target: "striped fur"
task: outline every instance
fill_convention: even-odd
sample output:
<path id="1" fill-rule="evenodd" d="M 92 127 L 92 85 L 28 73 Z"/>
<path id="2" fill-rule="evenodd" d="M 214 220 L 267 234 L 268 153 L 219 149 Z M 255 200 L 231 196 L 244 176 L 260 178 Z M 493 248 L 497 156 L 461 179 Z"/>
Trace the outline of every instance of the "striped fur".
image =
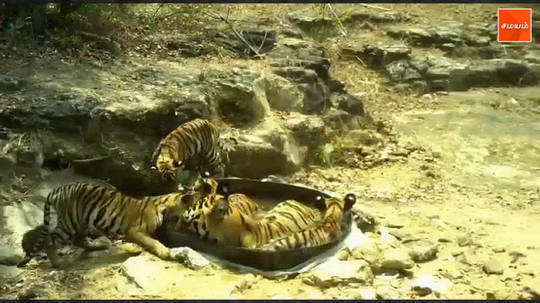
<path id="1" fill-rule="evenodd" d="M 163 139 L 155 150 L 152 156 L 152 163 L 164 178 L 174 179 L 177 171 L 184 169 L 194 171 L 207 176 L 222 175 L 224 168 L 222 153 L 218 130 L 212 123 L 207 120 L 201 119 L 195 119 L 181 125 L 176 129 L 170 133 Z"/>
<path id="2" fill-rule="evenodd" d="M 271 250 L 281 250 L 294 249 L 306 247 L 311 247 L 326 244 L 336 240 L 340 237 L 342 232 L 341 227 L 344 212 L 352 207 L 356 200 L 355 195 L 348 195 L 342 200 L 335 198 L 329 198 L 325 200 L 326 209 L 323 222 L 318 225 L 309 227 L 292 235 L 278 239 L 274 239 L 261 247 L 262 249 Z"/>
<path id="3" fill-rule="evenodd" d="M 215 216 L 217 212 L 221 212 L 223 217 L 223 215 L 234 216 L 238 212 L 248 215 L 255 214 L 259 209 L 259 205 L 244 194 L 232 194 L 226 198 L 223 196 L 214 193 L 210 194 L 203 199 L 193 204 L 193 206 L 184 213 L 183 220 L 187 225 L 188 229 L 198 234 L 201 238 L 205 239 L 208 238 L 217 239 L 215 234 L 210 232 L 208 228 L 209 219 L 210 215 Z M 231 242 L 224 239 L 222 240 L 218 239 L 218 242 Z"/>
<path id="4" fill-rule="evenodd" d="M 284 237 L 318 223 L 321 219 L 321 215 L 319 211 L 294 200 L 288 200 L 280 203 L 259 220 L 255 220 L 250 218 L 245 218 L 245 231 L 242 237 L 241 242 L 242 247 L 251 248 L 258 248 L 269 242 L 273 239 Z"/>
<path id="5" fill-rule="evenodd" d="M 169 259 L 169 249 L 159 242 L 151 237 L 162 223 L 165 211 L 172 213 L 181 213 L 190 207 L 194 200 L 200 199 L 197 192 L 187 194 L 175 193 L 159 196 L 139 198 L 133 198 L 107 186 L 81 183 L 71 183 L 54 189 L 48 196 L 44 206 L 44 224 L 26 234 L 23 238 L 23 248 L 26 254 L 25 259 L 18 265 L 22 266 L 45 248 L 53 265 L 59 261 L 55 251 L 59 245 L 71 243 L 89 249 L 102 249 L 89 242 L 88 235 L 94 236 L 105 235 L 109 236 L 124 235 L 126 240 L 138 244 L 152 253 L 163 259 Z M 51 228 L 51 206 L 56 212 L 56 226 Z"/>
<path id="6" fill-rule="evenodd" d="M 256 202 L 241 194 L 235 194 L 226 199 L 221 196 L 210 196 L 197 207 L 194 205 L 186 214 L 184 220 L 189 224 L 189 228 L 203 238 L 215 239 L 221 244 L 251 248 L 258 247 L 265 244 L 275 238 L 280 238 L 297 232 L 315 224 L 321 220 L 320 213 L 316 210 L 295 201 L 291 200 L 280 203 L 266 214 L 257 216 L 256 212 L 260 209 Z"/>

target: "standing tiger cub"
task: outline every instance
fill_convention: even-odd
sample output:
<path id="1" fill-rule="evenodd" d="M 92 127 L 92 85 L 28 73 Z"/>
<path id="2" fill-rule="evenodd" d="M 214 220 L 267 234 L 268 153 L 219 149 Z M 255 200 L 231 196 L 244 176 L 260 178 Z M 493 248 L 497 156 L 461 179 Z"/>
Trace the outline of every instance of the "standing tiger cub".
<path id="1" fill-rule="evenodd" d="M 101 185 L 78 183 L 72 183 L 55 188 L 47 197 L 44 207 L 44 224 L 24 234 L 22 245 L 27 257 L 18 265 L 23 266 L 40 252 L 46 248 L 48 256 L 53 266 L 58 267 L 60 259 L 57 254 L 58 244 L 72 244 L 91 250 L 106 248 L 91 242 L 88 236 L 106 235 L 111 236 L 119 234 L 124 235 L 126 240 L 137 244 L 162 259 L 170 259 L 170 250 L 157 240 L 152 237 L 163 221 L 164 212 L 176 213 L 182 212 L 189 208 L 194 201 L 200 199 L 199 194 L 194 192 L 187 194 L 177 193 L 141 198 L 135 198 L 125 195 L 114 189 Z M 51 217 L 51 205 L 55 210 L 57 215 L 56 226 L 52 230 L 50 225 Z"/>
<path id="2" fill-rule="evenodd" d="M 176 129 L 170 133 L 163 139 L 155 150 L 152 156 L 152 163 L 164 178 L 171 179 L 175 179 L 177 171 L 190 170 L 206 176 L 215 175 L 222 175 L 224 168 L 222 156 L 222 147 L 220 143 L 218 130 L 214 124 L 207 120 L 201 119 L 195 119 L 181 125 Z"/>

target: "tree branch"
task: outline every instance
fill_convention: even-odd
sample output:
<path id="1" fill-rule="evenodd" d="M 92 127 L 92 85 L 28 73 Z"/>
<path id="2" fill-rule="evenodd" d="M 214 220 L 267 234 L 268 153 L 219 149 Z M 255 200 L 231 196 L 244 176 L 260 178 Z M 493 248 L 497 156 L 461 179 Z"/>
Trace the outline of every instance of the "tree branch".
<path id="1" fill-rule="evenodd" d="M 226 23 L 237 37 L 238 38 L 245 44 L 247 45 L 252 52 L 256 54 L 257 57 L 262 57 L 264 56 L 260 54 L 257 49 L 256 49 L 247 41 L 245 39 L 234 27 L 230 21 L 226 18 L 220 15 L 213 13 L 207 12 L 203 12 L 207 15 L 212 18 L 220 20 Z"/>

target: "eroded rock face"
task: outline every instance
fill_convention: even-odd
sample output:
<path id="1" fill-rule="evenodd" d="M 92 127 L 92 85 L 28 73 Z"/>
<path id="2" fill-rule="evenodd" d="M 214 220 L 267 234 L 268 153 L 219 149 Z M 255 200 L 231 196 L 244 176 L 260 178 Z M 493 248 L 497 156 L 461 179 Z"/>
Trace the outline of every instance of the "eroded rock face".
<path id="1" fill-rule="evenodd" d="M 419 46 L 427 46 L 434 45 L 440 47 L 446 44 L 450 43 L 456 46 L 462 45 L 466 42 L 470 42 L 471 45 L 484 45 L 491 40 L 487 37 L 485 32 L 472 29 L 465 30 L 463 23 L 450 21 L 436 27 L 424 29 L 425 28 L 393 28 L 387 31 L 387 34 L 392 37 L 401 39 L 405 39 L 407 43 Z"/>
<path id="2" fill-rule="evenodd" d="M 210 81 L 214 86 L 215 90 L 213 90 L 212 95 L 216 100 L 220 116 L 224 119 L 234 123 L 245 124 L 253 124 L 261 121 L 268 113 L 270 109 L 266 96 L 266 83 L 262 77 L 258 74 L 239 70 L 235 70 L 228 74 L 218 76 Z"/>
<path id="3" fill-rule="evenodd" d="M 269 74 L 264 76 L 264 81 L 266 97 L 271 108 L 277 110 L 290 112 L 291 111 L 299 111 L 301 110 L 304 97 L 304 93 L 295 85 L 286 79 L 277 75 Z"/>
<path id="4" fill-rule="evenodd" d="M 365 63 L 369 66 L 377 69 L 382 68 L 391 62 L 403 59 L 407 59 L 411 53 L 411 49 L 407 46 L 403 44 L 387 45 L 361 45 L 351 44 L 342 48 L 342 54 L 346 56 L 351 56 L 360 58 Z"/>
<path id="5" fill-rule="evenodd" d="M 0 127 L 9 127 L 9 133 L 22 134 L 38 129 L 39 149 L 12 155 L 9 159 L 17 165 L 55 170 L 70 166 L 79 174 L 106 180 L 120 190 L 136 196 L 169 192 L 177 189 L 175 184 L 162 179 L 151 167 L 151 155 L 161 139 L 181 124 L 197 118 L 211 119 L 226 132 L 232 128 L 251 129 L 238 139 L 239 145 L 231 154 L 230 175 L 240 177 L 264 177 L 270 174 L 286 175 L 299 169 L 318 147 L 326 143 L 329 136 L 328 127 L 340 130 L 358 129 L 364 125 L 366 114 L 361 97 L 349 95 L 342 84 L 329 76 L 330 61 L 325 55 L 323 47 L 312 41 L 298 39 L 298 35 L 280 38 L 284 42 L 274 46 L 278 34 L 274 31 L 255 30 L 242 33 L 266 44 L 261 48 L 270 62 L 271 74 L 246 68 L 212 67 L 195 70 L 191 67 L 173 68 L 162 66 L 134 66 L 121 78 L 134 86 L 127 89 L 94 88 L 87 90 L 65 81 L 49 81 L 41 86 L 28 82 L 4 78 L 8 95 L 0 107 Z M 277 111 L 303 115 L 302 121 L 297 120 L 282 124 L 275 134 L 270 134 L 264 121 L 276 118 Z M 170 41 L 178 41 L 168 45 L 168 51 L 184 51 L 181 38 L 167 37 Z M 198 56 L 198 49 L 186 50 Z M 98 76 L 85 80 L 94 83 Z M 62 75 L 62 79 L 75 79 L 73 77 Z"/>
<path id="6" fill-rule="evenodd" d="M 229 154 L 231 164 L 228 171 L 229 175 L 240 176 L 244 176 L 252 178 L 261 178 L 271 174 L 289 174 L 299 169 L 304 162 L 306 147 L 301 147 L 289 131 L 283 129 L 278 125 L 274 123 L 266 123 L 263 127 L 253 131 L 249 134 L 243 134 L 238 139 L 238 143 L 234 150 Z"/>
<path id="7" fill-rule="evenodd" d="M 446 90 L 465 90 L 472 87 L 485 87 L 499 85 L 530 85 L 538 82 L 538 76 L 527 62 L 521 60 L 507 59 L 495 59 L 479 61 L 471 65 L 465 65 L 444 57 L 438 58 L 431 58 L 412 58 L 409 60 L 401 60 L 390 63 L 385 68 L 391 80 L 398 83 L 405 83 L 422 86 L 431 91 Z"/>

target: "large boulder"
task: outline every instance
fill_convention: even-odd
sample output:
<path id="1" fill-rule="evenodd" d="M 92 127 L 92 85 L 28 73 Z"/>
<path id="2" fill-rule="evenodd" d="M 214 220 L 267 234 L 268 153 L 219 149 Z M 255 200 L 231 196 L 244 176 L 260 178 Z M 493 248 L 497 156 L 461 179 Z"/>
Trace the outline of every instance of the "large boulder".
<path id="1" fill-rule="evenodd" d="M 301 147 L 289 131 L 284 130 L 276 123 L 266 121 L 255 129 L 249 131 L 239 136 L 237 146 L 229 153 L 230 161 L 230 165 L 227 170 L 229 174 L 240 177 L 261 178 L 272 174 L 283 175 L 289 174 L 299 169 L 304 162 L 305 158 L 306 147 Z"/>
<path id="2" fill-rule="evenodd" d="M 221 72 L 216 76 L 209 80 L 212 86 L 211 95 L 216 100 L 220 116 L 227 121 L 237 124 L 255 124 L 261 121 L 268 113 L 270 109 L 266 95 L 266 82 L 260 74 L 243 70 L 235 69 L 230 72 Z"/>
<path id="3" fill-rule="evenodd" d="M 265 91 L 267 100 L 271 108 L 281 111 L 297 111 L 301 110 L 304 97 L 303 93 L 298 86 L 292 83 L 288 80 L 280 76 L 273 74 L 268 74 L 264 76 Z"/>

